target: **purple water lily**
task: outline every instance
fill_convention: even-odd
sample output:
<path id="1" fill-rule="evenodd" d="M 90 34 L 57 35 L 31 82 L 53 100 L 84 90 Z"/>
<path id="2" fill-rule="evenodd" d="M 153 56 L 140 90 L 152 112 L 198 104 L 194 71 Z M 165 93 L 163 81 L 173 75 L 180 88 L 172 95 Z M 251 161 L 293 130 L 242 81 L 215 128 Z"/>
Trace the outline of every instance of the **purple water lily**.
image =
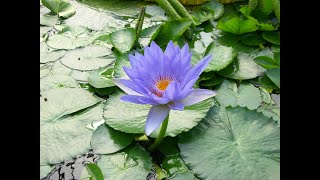
<path id="1" fill-rule="evenodd" d="M 204 89 L 194 89 L 193 87 L 199 76 L 209 63 L 211 59 L 211 55 L 204 57 L 199 63 L 192 67 L 191 62 L 191 53 L 189 53 L 188 43 L 181 49 L 170 41 L 164 53 L 156 43 L 152 42 L 150 46 L 145 48 L 144 55 L 135 52 L 135 56 L 129 54 L 129 58 L 132 68 L 124 67 L 126 73 L 130 79 L 114 79 L 115 84 L 128 94 L 121 97 L 121 100 L 138 104 L 147 104 L 152 105 L 147 118 L 145 129 L 146 135 L 150 135 L 162 123 L 169 113 L 170 109 L 175 110 L 183 110 L 185 106 L 189 106 L 200 102 L 216 95 L 215 91 Z"/>

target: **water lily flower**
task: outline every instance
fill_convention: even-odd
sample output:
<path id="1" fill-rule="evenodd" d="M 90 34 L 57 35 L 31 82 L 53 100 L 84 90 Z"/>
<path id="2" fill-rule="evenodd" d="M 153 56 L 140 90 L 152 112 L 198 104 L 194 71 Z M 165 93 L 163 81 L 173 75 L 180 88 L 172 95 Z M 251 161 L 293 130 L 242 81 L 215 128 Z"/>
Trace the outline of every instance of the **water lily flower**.
<path id="1" fill-rule="evenodd" d="M 113 82 L 127 94 L 121 97 L 121 100 L 138 104 L 145 104 L 152 105 L 147 117 L 145 129 L 146 135 L 150 135 L 155 130 L 156 130 L 168 115 L 171 110 L 183 110 L 185 106 L 189 106 L 200 102 L 216 95 L 215 91 L 204 89 L 198 89 L 192 88 L 200 75 L 209 63 L 211 59 L 211 55 L 204 57 L 199 63 L 194 66 L 191 63 L 191 54 L 187 43 L 181 50 L 179 46 L 175 46 L 171 40 L 163 53 L 162 49 L 154 42 L 151 43 L 150 47 L 145 47 L 144 56 L 136 52 L 134 56 L 129 54 L 129 57 L 131 68 L 127 67 L 123 68 L 130 79 L 121 79 L 115 78 Z"/>

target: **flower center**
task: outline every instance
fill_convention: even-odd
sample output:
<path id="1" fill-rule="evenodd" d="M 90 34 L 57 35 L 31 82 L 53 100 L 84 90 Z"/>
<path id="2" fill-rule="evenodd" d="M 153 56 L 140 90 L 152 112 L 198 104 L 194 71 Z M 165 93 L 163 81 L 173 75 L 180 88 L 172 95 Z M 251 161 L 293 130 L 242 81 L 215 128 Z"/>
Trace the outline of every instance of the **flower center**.
<path id="1" fill-rule="evenodd" d="M 170 79 L 164 78 L 166 79 L 159 79 L 161 80 L 157 81 L 156 86 L 158 89 L 163 91 L 166 90 L 167 86 L 173 81 Z"/>

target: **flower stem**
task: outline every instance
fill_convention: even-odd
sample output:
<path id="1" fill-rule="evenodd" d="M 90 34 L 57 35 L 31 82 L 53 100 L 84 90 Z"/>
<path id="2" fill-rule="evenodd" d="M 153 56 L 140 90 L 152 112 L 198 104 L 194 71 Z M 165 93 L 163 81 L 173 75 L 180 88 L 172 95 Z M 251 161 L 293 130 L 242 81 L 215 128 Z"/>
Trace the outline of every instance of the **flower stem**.
<path id="1" fill-rule="evenodd" d="M 166 13 L 169 17 L 170 18 L 173 20 L 177 20 L 182 18 L 180 16 L 176 11 L 171 5 L 168 1 L 169 0 L 155 0 L 158 4 Z"/>
<path id="2" fill-rule="evenodd" d="M 152 145 L 151 145 L 149 149 L 151 152 L 155 150 L 155 149 L 162 141 L 164 137 L 166 132 L 169 119 L 169 114 L 168 114 L 164 121 L 162 123 L 160 131 L 156 139 Z"/>

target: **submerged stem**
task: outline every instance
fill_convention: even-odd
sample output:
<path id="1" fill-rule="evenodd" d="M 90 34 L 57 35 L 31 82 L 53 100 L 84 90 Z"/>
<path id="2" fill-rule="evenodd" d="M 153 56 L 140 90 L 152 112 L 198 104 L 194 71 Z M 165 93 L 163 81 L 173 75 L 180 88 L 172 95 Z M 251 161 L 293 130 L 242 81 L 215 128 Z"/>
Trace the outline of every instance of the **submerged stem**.
<path id="1" fill-rule="evenodd" d="M 164 137 L 166 132 L 169 119 L 169 114 L 168 114 L 164 121 L 162 123 L 160 131 L 156 139 L 152 145 L 151 145 L 149 149 L 151 152 L 155 150 L 155 149 L 162 141 Z"/>

